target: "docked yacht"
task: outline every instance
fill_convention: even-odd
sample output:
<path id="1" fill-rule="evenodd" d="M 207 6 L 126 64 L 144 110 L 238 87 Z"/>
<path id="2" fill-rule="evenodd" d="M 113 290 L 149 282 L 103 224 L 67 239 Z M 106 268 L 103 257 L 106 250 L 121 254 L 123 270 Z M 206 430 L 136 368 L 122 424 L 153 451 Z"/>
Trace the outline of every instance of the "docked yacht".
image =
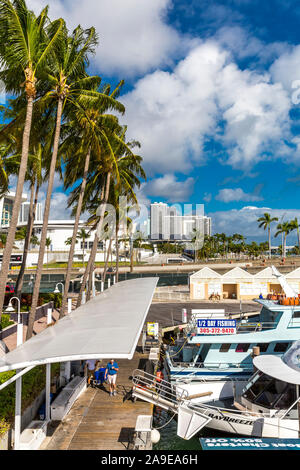
<path id="1" fill-rule="evenodd" d="M 300 336 L 300 305 L 289 305 L 279 300 L 256 299 L 256 302 L 262 307 L 260 313 L 256 316 L 248 319 L 242 318 L 235 320 L 234 328 L 210 328 L 207 335 L 207 329 L 201 328 L 201 323 L 198 312 L 194 314 L 186 328 L 181 331 L 174 343 L 168 346 L 165 352 L 164 368 L 165 374 L 171 382 L 186 390 L 189 396 L 193 396 L 195 402 L 202 402 L 207 400 L 206 391 L 212 399 L 233 397 L 234 386 L 240 393 L 253 372 L 253 358 L 255 354 L 270 355 L 280 358 Z M 231 321 L 221 312 L 212 314 L 208 309 L 204 317 L 208 318 Z M 281 281 L 284 288 L 291 296 L 289 288 L 281 275 Z M 201 311 L 200 318 L 204 316 Z"/>
<path id="2" fill-rule="evenodd" d="M 300 341 L 296 341 L 282 357 L 274 355 L 264 355 L 255 357 L 253 361 L 256 370 L 240 394 L 235 391 L 233 400 L 215 401 L 193 406 L 203 415 L 209 418 L 205 427 L 231 434 L 255 437 L 274 438 L 299 438 L 299 403 L 300 397 L 299 393 L 300 379 Z"/>

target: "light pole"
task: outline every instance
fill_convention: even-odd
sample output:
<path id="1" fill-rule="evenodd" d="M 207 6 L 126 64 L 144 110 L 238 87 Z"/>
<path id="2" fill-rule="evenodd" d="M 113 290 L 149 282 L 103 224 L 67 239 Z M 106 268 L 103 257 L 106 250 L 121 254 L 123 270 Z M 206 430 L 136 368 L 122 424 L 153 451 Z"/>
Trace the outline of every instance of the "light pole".
<path id="1" fill-rule="evenodd" d="M 14 449 L 18 450 L 20 442 L 21 426 L 21 406 L 22 384 L 22 376 L 16 380 L 16 386 L 15 409 L 15 428 L 14 445 Z M 20 306 L 20 299 L 17 297 L 12 297 L 9 302 L 9 305 L 5 311 L 8 313 L 16 312 L 12 304 L 13 299 L 18 301 L 18 307 L 17 314 L 18 312 L 17 329 L 17 347 L 23 343 L 23 325 L 21 317 Z"/>
<path id="2" fill-rule="evenodd" d="M 64 295 L 64 284 L 62 282 L 58 282 L 60 283 L 57 283 L 55 288 L 54 293 L 60 293 L 60 289 L 59 291 L 58 287 L 60 284 L 62 287 L 62 295 Z"/>
<path id="3" fill-rule="evenodd" d="M 18 302 L 18 307 L 17 312 L 18 316 L 17 321 L 17 346 L 18 346 L 23 343 L 23 325 L 21 317 L 20 306 L 20 299 L 17 297 L 13 297 L 9 300 L 9 304 L 5 311 L 5 312 L 10 313 L 16 312 L 15 311 L 15 309 L 12 304 L 12 300 L 17 300 Z"/>

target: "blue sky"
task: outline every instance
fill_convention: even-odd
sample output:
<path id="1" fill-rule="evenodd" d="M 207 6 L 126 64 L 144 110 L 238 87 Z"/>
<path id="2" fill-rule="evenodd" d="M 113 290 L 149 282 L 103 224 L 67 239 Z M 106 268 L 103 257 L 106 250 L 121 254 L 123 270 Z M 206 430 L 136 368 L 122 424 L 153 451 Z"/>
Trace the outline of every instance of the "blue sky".
<path id="1" fill-rule="evenodd" d="M 263 240 L 266 234 L 257 228 L 256 219 L 265 211 L 271 212 L 282 220 L 288 220 L 300 215 L 299 197 L 300 191 L 300 103 L 300 55 L 299 34 L 300 6 L 296 0 L 224 0 L 84 0 L 28 0 L 28 4 L 37 11 L 45 4 L 50 4 L 50 17 L 64 16 L 70 28 L 80 23 L 84 26 L 95 26 L 100 36 L 100 44 L 90 68 L 115 85 L 119 79 L 125 79 L 126 85 L 120 100 L 125 103 L 127 111 L 123 120 L 128 126 L 128 136 L 139 140 L 148 179 L 142 186 L 140 193 L 141 202 L 161 201 L 172 203 L 205 203 L 205 212 L 212 216 L 214 232 L 242 232 L 249 239 Z M 62 209 L 65 196 L 57 180 L 51 217 L 65 218 L 69 215 Z M 296 239 L 290 236 L 291 243 Z"/>

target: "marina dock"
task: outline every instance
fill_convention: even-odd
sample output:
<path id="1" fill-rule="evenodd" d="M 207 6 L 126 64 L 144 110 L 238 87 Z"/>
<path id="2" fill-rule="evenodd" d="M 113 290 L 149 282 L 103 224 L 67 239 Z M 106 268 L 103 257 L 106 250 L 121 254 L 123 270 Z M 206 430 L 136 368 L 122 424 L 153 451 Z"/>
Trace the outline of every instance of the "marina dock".
<path id="1" fill-rule="evenodd" d="M 147 355 L 136 352 L 132 360 L 117 360 L 120 368 L 117 383 L 117 396 L 110 398 L 108 385 L 104 383 L 104 388 L 96 388 L 88 387 L 76 401 L 67 415 L 57 426 L 53 422 L 49 428 L 49 434 L 39 450 L 124 450 L 132 448 L 136 420 L 139 415 L 152 415 L 152 405 L 148 402 L 127 400 L 123 401 L 124 397 L 132 388 L 131 376 L 134 369 L 138 368 L 147 359 Z"/>

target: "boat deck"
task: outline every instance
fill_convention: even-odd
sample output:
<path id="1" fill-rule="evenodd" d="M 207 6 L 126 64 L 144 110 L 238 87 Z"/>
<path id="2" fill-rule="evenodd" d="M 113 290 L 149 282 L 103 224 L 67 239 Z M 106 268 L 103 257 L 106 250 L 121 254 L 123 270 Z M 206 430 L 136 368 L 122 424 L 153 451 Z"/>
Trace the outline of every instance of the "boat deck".
<path id="1" fill-rule="evenodd" d="M 136 352 L 132 360 L 117 360 L 120 368 L 117 383 L 117 396 L 109 397 L 109 388 L 106 383 L 102 389 L 89 387 L 76 401 L 67 415 L 56 427 L 54 422 L 49 427 L 49 434 L 39 450 L 125 450 L 130 448 L 138 415 L 152 415 L 152 405 L 139 400 L 134 403 L 130 400 L 123 401 L 124 397 L 132 388 L 131 378 L 133 370 L 141 366 L 141 362 L 148 357 Z"/>

